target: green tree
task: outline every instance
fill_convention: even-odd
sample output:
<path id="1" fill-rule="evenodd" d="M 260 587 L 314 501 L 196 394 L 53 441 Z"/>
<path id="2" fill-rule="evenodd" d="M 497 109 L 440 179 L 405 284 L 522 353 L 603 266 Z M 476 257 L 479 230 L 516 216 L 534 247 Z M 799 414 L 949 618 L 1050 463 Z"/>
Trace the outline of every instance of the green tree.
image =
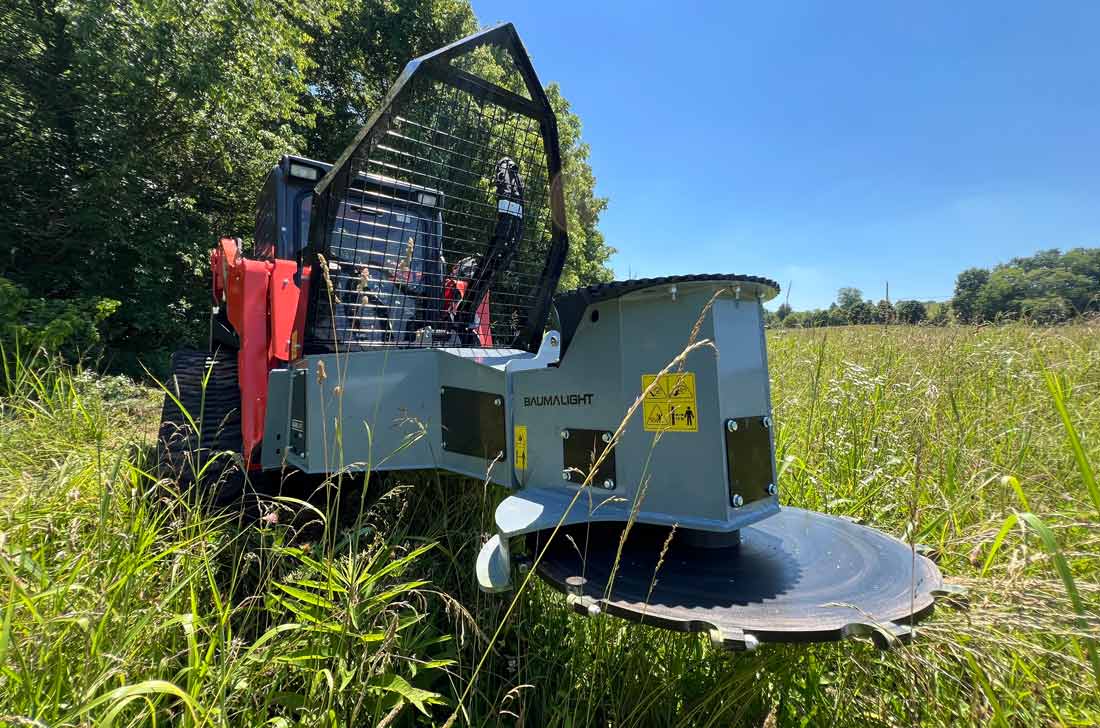
<path id="1" fill-rule="evenodd" d="M 847 310 L 860 303 L 864 300 L 860 289 L 852 287 L 845 287 L 838 290 L 836 301 L 836 305 L 843 309 Z"/>
<path id="2" fill-rule="evenodd" d="M 951 322 L 952 318 L 952 310 L 949 303 L 940 302 L 938 303 L 930 303 L 925 306 L 928 318 L 927 319 L 928 323 L 938 326 L 944 326 Z"/>
<path id="3" fill-rule="evenodd" d="M 778 320 L 781 322 L 785 321 L 787 317 L 792 313 L 792 309 L 789 303 L 784 302 L 777 308 L 776 313 Z"/>
<path id="4" fill-rule="evenodd" d="M 613 274 L 607 263 L 616 250 L 607 244 L 598 226 L 600 216 L 607 209 L 608 199 L 595 194 L 596 179 L 589 161 L 590 149 L 588 143 L 583 141 L 581 120 L 573 111 L 556 83 L 552 83 L 545 90 L 557 117 L 562 158 L 562 171 L 566 212 L 569 233 L 570 249 L 559 286 L 561 291 L 612 280 Z"/>
<path id="5" fill-rule="evenodd" d="M 875 319 L 875 308 L 869 301 L 861 300 L 844 309 L 849 323 L 854 324 L 867 324 L 872 323 Z"/>
<path id="6" fill-rule="evenodd" d="M 476 31 L 479 26 L 468 0 L 366 0 L 342 4 L 333 31 L 318 36 L 310 51 L 311 61 L 306 87 L 300 89 L 300 103 L 308 112 L 296 127 L 303 138 L 305 153 L 318 159 L 331 162 L 340 155 L 379 104 L 392 83 L 408 61 Z"/>
<path id="7" fill-rule="evenodd" d="M 913 300 L 904 300 L 898 302 L 895 307 L 898 321 L 902 323 L 911 324 L 916 324 L 924 321 L 927 317 L 927 311 L 923 303 Z"/>
<path id="8" fill-rule="evenodd" d="M 885 299 L 881 299 L 878 303 L 875 310 L 875 323 L 889 324 L 894 322 L 896 318 L 896 312 L 893 305 Z"/>
<path id="9" fill-rule="evenodd" d="M 978 298 L 989 277 L 989 271 L 981 268 L 970 268 L 960 273 L 957 277 L 952 305 L 960 320 L 967 322 L 974 320 L 979 315 Z"/>
<path id="10" fill-rule="evenodd" d="M 108 323 L 108 336 L 117 347 L 141 351 L 176 345 L 197 335 L 207 308 L 206 259 L 216 234 L 248 234 L 256 190 L 278 155 L 302 146 L 288 119 L 309 121 L 310 110 L 302 106 L 311 40 L 330 29 L 336 7 L 331 0 L 257 0 L 245 6 L 189 0 L 146 3 L 135 0 L 77 0 L 57 4 L 46 0 L 9 0 L 0 11 L 0 91 L 5 111 L 0 116 L 0 142 L 5 150 L 6 183 L 0 186 L 4 262 L 0 272 L 34 299 L 86 301 L 105 295 L 122 303 Z"/>

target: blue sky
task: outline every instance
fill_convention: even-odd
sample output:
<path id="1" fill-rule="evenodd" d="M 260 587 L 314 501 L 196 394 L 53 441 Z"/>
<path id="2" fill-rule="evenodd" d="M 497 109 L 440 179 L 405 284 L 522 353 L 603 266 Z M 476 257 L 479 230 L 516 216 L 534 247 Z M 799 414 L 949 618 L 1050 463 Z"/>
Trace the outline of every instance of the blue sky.
<path id="1" fill-rule="evenodd" d="M 600 228 L 619 252 L 611 261 L 618 278 L 709 272 L 736 272 L 770 276 L 791 289 L 790 302 L 797 309 L 829 305 L 838 287 L 855 285 L 877 301 L 889 279 L 891 299 L 949 297 L 957 273 L 967 266 L 986 266 L 1047 247 L 1100 246 L 1100 2 L 726 3 L 472 0 L 480 22 L 514 21 L 544 82 L 558 81 L 583 122 L 600 193 L 611 199 Z"/>

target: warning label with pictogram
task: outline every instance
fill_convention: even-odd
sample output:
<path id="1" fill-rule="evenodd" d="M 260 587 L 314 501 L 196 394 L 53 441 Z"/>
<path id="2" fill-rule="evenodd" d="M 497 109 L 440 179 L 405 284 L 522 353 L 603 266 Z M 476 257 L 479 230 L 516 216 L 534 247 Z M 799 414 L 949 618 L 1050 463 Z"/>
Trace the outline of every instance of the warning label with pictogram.
<path id="1" fill-rule="evenodd" d="M 698 432 L 698 413 L 694 373 L 681 372 L 661 375 L 642 375 L 642 391 L 645 395 L 643 403 L 643 426 L 646 431 Z"/>
<path id="2" fill-rule="evenodd" d="M 524 425 L 516 425 L 514 428 L 514 464 L 516 471 L 525 471 L 527 468 L 527 427 Z"/>

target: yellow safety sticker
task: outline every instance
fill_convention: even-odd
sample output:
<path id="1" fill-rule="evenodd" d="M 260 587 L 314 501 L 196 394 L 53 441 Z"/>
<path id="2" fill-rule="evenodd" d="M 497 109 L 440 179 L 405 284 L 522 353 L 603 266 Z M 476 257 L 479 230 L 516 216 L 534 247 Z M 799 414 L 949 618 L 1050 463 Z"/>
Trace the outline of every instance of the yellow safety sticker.
<path id="1" fill-rule="evenodd" d="M 523 471 L 527 469 L 527 427 L 524 425 L 516 425 L 514 428 L 514 466 L 517 471 Z"/>
<path id="2" fill-rule="evenodd" d="M 689 372 L 682 372 L 660 375 L 642 375 L 642 392 L 648 391 L 643 402 L 643 426 L 646 431 L 659 432 L 698 432 L 698 413 L 694 373 Z M 656 381 L 652 389 L 648 388 Z"/>

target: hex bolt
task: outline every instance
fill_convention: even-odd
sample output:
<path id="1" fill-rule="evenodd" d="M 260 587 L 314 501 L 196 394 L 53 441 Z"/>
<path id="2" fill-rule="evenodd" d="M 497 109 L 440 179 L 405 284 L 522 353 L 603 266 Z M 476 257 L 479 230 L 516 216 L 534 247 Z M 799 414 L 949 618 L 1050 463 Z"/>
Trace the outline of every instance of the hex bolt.
<path id="1" fill-rule="evenodd" d="M 560 434 L 562 439 L 564 440 L 568 440 L 570 436 L 570 433 L 568 429 L 563 429 Z"/>
<path id="2" fill-rule="evenodd" d="M 763 419 L 763 424 L 765 428 L 770 428 L 772 424 L 771 417 L 766 415 Z"/>
<path id="3" fill-rule="evenodd" d="M 614 489 L 615 485 L 614 480 L 609 478 L 602 483 L 606 489 Z"/>
<path id="4" fill-rule="evenodd" d="M 744 505 L 744 501 L 743 497 L 739 494 L 735 494 L 732 498 L 732 504 L 734 508 L 740 508 Z"/>
<path id="5" fill-rule="evenodd" d="M 612 439 L 612 437 L 611 433 L 606 432 L 602 434 L 601 438 L 604 443 L 610 443 Z"/>
<path id="6" fill-rule="evenodd" d="M 555 336 L 551 336 L 550 339 L 550 346 L 553 347 L 557 347 L 559 343 L 558 338 Z"/>
<path id="7" fill-rule="evenodd" d="M 569 470 L 567 469 L 563 469 L 562 474 L 562 479 L 565 481 L 570 481 L 571 479 L 571 475 Z"/>
<path id="8" fill-rule="evenodd" d="M 495 398 L 494 401 L 494 405 L 498 407 L 502 405 L 502 401 L 501 398 Z"/>
<path id="9" fill-rule="evenodd" d="M 728 432 L 735 432 L 738 428 L 738 424 L 736 420 L 732 419 L 728 419 L 726 422 L 726 428 Z"/>
<path id="10" fill-rule="evenodd" d="M 778 493 L 778 489 L 775 483 L 769 483 L 767 487 L 767 491 L 770 496 L 776 496 Z"/>

